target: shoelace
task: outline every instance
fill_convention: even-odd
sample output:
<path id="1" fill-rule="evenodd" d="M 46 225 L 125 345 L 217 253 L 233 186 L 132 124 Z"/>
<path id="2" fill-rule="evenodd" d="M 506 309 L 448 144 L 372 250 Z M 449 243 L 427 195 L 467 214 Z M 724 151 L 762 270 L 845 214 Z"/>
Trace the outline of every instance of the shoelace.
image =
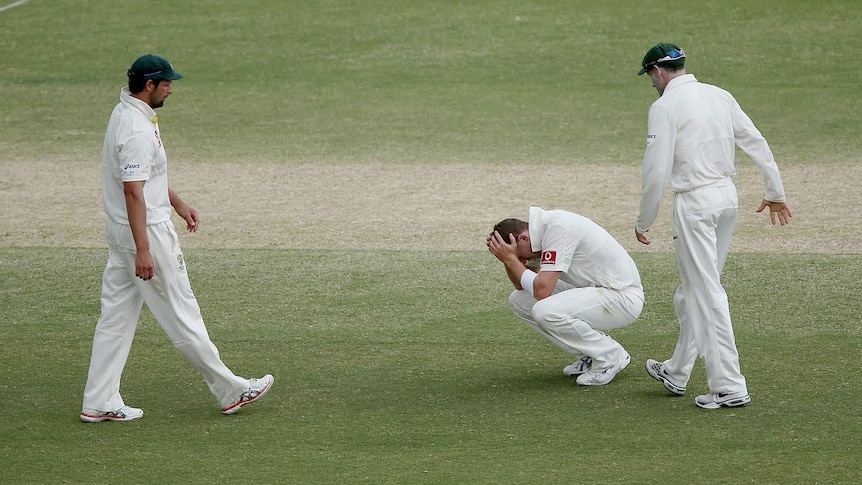
<path id="1" fill-rule="evenodd" d="M 670 377 L 669 376 L 669 375 L 662 364 L 660 363 L 656 363 L 651 366 L 651 367 L 656 373 L 662 376 Z"/>
<path id="2" fill-rule="evenodd" d="M 610 367 L 602 370 L 600 371 L 593 371 L 596 375 L 600 375 L 608 372 L 617 367 L 617 364 L 615 364 Z"/>
<path id="3" fill-rule="evenodd" d="M 592 363 L 592 359 L 588 357 L 582 357 L 576 364 L 576 368 L 579 372 L 583 372 L 590 367 Z"/>
<path id="4" fill-rule="evenodd" d="M 101 415 L 107 417 L 112 417 L 123 418 L 127 416 L 125 412 L 124 411 L 125 407 L 118 410 L 114 411 L 112 411 L 102 412 Z"/>
<path id="5" fill-rule="evenodd" d="M 239 402 L 244 402 L 250 400 L 251 400 L 255 397 L 260 393 L 260 391 L 255 389 L 250 389 L 246 391 L 240 396 Z"/>

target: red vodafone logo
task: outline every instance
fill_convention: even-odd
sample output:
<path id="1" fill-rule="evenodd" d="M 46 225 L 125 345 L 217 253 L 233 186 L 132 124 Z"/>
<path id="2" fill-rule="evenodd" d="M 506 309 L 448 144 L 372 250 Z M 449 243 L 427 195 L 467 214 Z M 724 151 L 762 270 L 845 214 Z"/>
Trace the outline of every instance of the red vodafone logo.
<path id="1" fill-rule="evenodd" d="M 556 251 L 543 251 L 541 255 L 541 259 L 540 264 L 546 265 L 551 265 L 556 264 L 556 259 L 557 255 Z"/>

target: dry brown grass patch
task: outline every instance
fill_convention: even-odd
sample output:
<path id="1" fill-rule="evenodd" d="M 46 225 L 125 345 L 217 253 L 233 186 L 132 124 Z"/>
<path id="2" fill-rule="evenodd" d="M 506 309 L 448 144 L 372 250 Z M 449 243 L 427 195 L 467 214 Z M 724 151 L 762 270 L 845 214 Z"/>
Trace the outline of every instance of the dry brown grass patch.
<path id="1" fill-rule="evenodd" d="M 659 220 L 650 232 L 653 244 L 649 249 L 634 241 L 633 228 L 639 196 L 640 168 L 632 166 L 583 165 L 358 164 L 217 164 L 172 162 L 171 183 L 181 196 L 198 209 L 203 220 L 200 232 L 182 239 L 186 248 L 262 248 L 484 250 L 484 238 L 494 223 L 506 217 L 527 217 L 527 207 L 564 208 L 586 215 L 610 230 L 630 251 L 671 250 L 667 193 Z M 824 253 L 859 253 L 850 236 L 860 227 L 858 180 L 862 180 L 862 168 L 857 165 L 818 167 L 789 166 L 781 168 L 794 217 L 790 227 L 771 227 L 766 216 L 753 213 L 762 198 L 762 187 L 752 163 L 739 160 L 740 221 L 732 250 L 742 252 Z M 3 175 L 0 179 L 0 246 L 104 247 L 98 162 L 48 160 L 35 162 L 0 162 Z"/>

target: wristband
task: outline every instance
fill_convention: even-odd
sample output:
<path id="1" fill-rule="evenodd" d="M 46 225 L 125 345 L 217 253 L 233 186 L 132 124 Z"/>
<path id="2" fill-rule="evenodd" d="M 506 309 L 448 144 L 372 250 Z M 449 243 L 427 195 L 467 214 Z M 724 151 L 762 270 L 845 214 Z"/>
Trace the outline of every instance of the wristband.
<path id="1" fill-rule="evenodd" d="M 531 270 L 527 269 L 522 273 L 520 280 L 521 287 L 526 291 L 532 296 L 534 296 L 534 281 L 537 276 L 537 274 Z"/>

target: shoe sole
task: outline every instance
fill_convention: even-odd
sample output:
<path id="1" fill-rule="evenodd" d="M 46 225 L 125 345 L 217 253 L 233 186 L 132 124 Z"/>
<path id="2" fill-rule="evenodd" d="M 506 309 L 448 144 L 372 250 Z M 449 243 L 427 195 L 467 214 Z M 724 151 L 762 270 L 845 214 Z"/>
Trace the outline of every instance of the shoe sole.
<path id="1" fill-rule="evenodd" d="M 271 388 L 274 380 L 269 383 L 269 385 L 263 389 L 253 398 L 247 401 L 242 402 L 228 408 L 222 409 L 222 414 L 228 415 L 237 413 L 241 408 L 245 406 L 255 402 L 259 400 L 265 396 Z"/>
<path id="2" fill-rule="evenodd" d="M 712 401 L 706 404 L 702 404 L 695 400 L 697 406 L 703 409 L 718 409 L 724 407 L 731 408 L 738 407 L 742 407 L 750 403 L 751 399 L 749 395 L 745 396 L 731 399 L 725 401 L 719 402 Z"/>
<path id="3" fill-rule="evenodd" d="M 675 385 L 661 375 L 654 373 L 648 362 L 646 368 L 647 373 L 654 379 L 658 381 L 663 383 L 664 386 L 668 391 L 676 396 L 683 396 L 687 390 L 685 388 L 681 388 Z"/>
<path id="4" fill-rule="evenodd" d="M 588 371 L 582 371 L 584 372 L 579 372 L 571 373 L 563 372 L 563 375 L 567 377 L 576 377 L 581 375 L 587 372 Z"/>
<path id="5" fill-rule="evenodd" d="M 94 423 L 107 421 L 124 422 L 137 420 L 143 417 L 141 416 L 129 418 L 105 417 L 98 417 L 85 414 L 81 412 L 80 417 L 81 421 L 88 423 Z"/>

